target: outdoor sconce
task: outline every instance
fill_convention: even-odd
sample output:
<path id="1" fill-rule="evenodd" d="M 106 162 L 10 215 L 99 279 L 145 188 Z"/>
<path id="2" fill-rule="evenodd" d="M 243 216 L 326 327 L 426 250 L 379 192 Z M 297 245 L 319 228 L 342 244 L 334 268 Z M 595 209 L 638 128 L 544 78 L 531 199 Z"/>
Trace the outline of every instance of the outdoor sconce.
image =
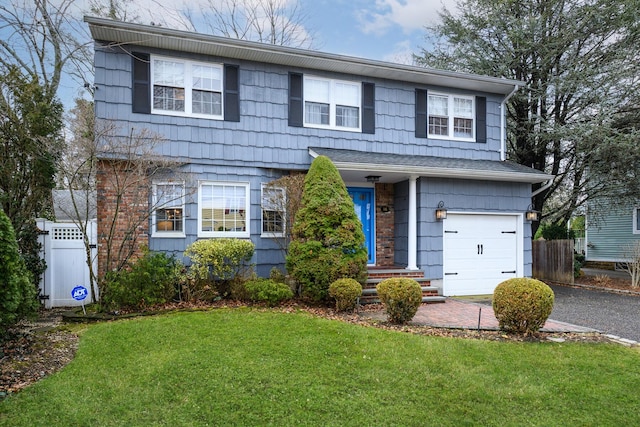
<path id="1" fill-rule="evenodd" d="M 531 222 L 536 221 L 538 220 L 539 216 L 539 212 L 535 210 L 533 204 L 530 204 L 526 212 L 526 220 Z"/>
<path id="2" fill-rule="evenodd" d="M 388 212 L 390 211 L 390 207 L 385 205 L 381 206 L 380 207 L 380 211 L 384 213 Z"/>
<path id="3" fill-rule="evenodd" d="M 365 177 L 365 178 L 368 182 L 373 183 L 379 182 L 380 178 L 380 176 L 370 175 L 368 176 Z"/>
<path id="4" fill-rule="evenodd" d="M 445 207 L 444 209 L 444 202 L 440 201 L 435 212 L 436 218 L 438 220 L 442 220 L 447 218 L 447 211 Z"/>

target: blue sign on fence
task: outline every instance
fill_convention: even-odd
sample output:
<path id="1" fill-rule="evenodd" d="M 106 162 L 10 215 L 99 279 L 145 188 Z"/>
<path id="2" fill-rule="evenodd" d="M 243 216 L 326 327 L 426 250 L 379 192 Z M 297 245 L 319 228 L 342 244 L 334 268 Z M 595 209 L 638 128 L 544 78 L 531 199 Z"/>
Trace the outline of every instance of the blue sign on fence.
<path id="1" fill-rule="evenodd" d="M 88 295 L 88 289 L 83 286 L 75 286 L 71 292 L 72 297 L 76 300 L 80 301 L 84 300 Z"/>

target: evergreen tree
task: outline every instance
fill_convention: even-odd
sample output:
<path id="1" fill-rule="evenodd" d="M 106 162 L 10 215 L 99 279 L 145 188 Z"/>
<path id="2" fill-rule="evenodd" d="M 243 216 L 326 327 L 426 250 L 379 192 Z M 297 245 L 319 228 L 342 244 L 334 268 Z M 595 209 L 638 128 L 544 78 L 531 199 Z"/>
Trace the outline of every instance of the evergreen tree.
<path id="1" fill-rule="evenodd" d="M 29 274 L 22 258 L 19 253 L 15 235 L 12 225 L 5 213 L 0 208 L 0 336 L 4 335 L 7 328 L 22 318 L 28 317 L 37 311 L 38 306 L 36 290 L 29 280 Z"/>
<path id="2" fill-rule="evenodd" d="M 301 208 L 298 212 L 294 224 L 292 240 L 286 262 L 288 272 L 299 282 L 303 295 L 318 301 L 327 301 L 329 285 L 337 279 L 352 278 L 363 284 L 367 277 L 367 254 L 362 225 L 355 212 L 354 205 L 340 176 L 338 171 L 330 160 L 324 156 L 319 156 L 314 160 L 306 177 Z"/>
<path id="3" fill-rule="evenodd" d="M 51 190 L 55 187 L 55 175 L 64 144 L 62 136 L 62 105 L 54 98 L 50 97 L 35 79 L 23 76 L 17 67 L 10 67 L 0 74 L 0 205 L 11 222 L 16 234 L 21 253 L 32 275 L 31 279 L 35 286 L 39 281 L 39 276 L 44 270 L 44 264 L 40 258 L 34 219 L 52 217 L 53 213 Z"/>

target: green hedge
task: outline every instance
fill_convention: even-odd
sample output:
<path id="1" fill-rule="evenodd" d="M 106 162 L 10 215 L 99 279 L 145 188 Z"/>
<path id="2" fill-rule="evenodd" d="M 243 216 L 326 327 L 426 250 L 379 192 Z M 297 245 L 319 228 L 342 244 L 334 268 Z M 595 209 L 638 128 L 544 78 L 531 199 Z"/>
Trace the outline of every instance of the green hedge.
<path id="1" fill-rule="evenodd" d="M 144 251 L 143 256 L 133 262 L 129 268 L 114 272 L 106 273 L 102 296 L 100 296 L 102 310 L 109 311 L 124 309 L 134 309 L 138 310 L 158 304 L 163 304 L 172 300 L 177 294 L 177 287 L 181 265 L 172 257 L 160 252 Z"/>
<path id="2" fill-rule="evenodd" d="M 273 307 L 281 303 L 281 302 L 293 298 L 293 291 L 285 284 L 280 282 L 276 282 L 270 279 L 259 279 L 248 280 L 244 285 L 251 300 L 258 302 L 264 302 Z"/>

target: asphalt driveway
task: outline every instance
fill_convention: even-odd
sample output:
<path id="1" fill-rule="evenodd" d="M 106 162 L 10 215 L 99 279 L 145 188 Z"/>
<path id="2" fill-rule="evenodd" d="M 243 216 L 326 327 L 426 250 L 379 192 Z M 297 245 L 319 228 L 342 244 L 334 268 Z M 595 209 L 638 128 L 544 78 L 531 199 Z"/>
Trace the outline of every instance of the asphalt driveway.
<path id="1" fill-rule="evenodd" d="M 566 322 L 595 329 L 601 332 L 640 342 L 640 296 L 620 294 L 587 289 L 556 285 L 550 285 L 555 294 L 555 304 L 550 319 Z"/>

